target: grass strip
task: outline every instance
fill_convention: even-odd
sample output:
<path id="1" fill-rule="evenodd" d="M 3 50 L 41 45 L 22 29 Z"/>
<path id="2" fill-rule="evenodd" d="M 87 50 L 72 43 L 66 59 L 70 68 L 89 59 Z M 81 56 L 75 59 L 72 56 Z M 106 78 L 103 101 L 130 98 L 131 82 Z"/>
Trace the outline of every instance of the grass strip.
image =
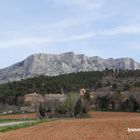
<path id="1" fill-rule="evenodd" d="M 44 120 L 38 120 L 34 122 L 27 122 L 20 124 L 9 126 L 0 127 L 0 132 L 6 132 L 19 129 L 22 128 L 24 128 L 32 126 L 37 125 L 44 122 L 49 122 L 54 121 L 59 119 L 46 119 Z"/>
<path id="2" fill-rule="evenodd" d="M 29 118 L 25 119 L 4 119 L 0 118 L 0 123 L 12 122 L 25 121 L 34 120 L 32 119 L 27 119 Z"/>

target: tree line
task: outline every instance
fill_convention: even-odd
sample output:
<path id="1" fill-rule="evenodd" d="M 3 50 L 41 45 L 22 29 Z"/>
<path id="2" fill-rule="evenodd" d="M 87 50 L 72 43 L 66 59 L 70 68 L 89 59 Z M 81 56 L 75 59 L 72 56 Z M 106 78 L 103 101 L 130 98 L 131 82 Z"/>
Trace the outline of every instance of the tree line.
<path id="1" fill-rule="evenodd" d="M 101 88 L 108 87 L 113 91 L 122 91 L 129 90 L 134 87 L 140 88 L 140 70 L 125 70 L 127 71 L 119 70 L 112 70 L 106 69 L 103 71 L 97 71 L 83 72 L 68 74 L 57 76 L 50 77 L 48 76 L 43 76 L 43 75 L 36 77 L 14 82 L 10 82 L 5 84 L 1 84 L 0 87 L 0 102 L 4 103 L 13 104 L 17 105 L 20 102 L 19 97 L 23 97 L 25 94 L 29 94 L 35 92 L 42 94 L 42 95 L 51 93 L 55 94 L 60 93 L 67 93 L 73 91 L 79 92 L 80 87 L 81 88 L 85 88 L 92 91 Z"/>

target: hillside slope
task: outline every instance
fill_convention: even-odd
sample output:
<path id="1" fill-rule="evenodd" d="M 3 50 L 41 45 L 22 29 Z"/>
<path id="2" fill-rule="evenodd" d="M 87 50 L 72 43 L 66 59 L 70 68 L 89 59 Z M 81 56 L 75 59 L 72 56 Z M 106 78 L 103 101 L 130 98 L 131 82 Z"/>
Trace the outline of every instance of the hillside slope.
<path id="1" fill-rule="evenodd" d="M 82 71 L 91 71 L 95 70 L 95 71 L 99 70 L 101 71 L 105 69 L 105 68 L 112 69 L 120 69 L 124 70 L 128 69 L 131 70 L 140 69 L 140 64 L 134 60 L 130 58 L 126 58 L 112 59 L 114 58 L 104 59 L 97 56 L 92 57 L 88 57 L 82 54 L 79 54 L 77 55 L 72 52 L 66 52 L 68 53 L 58 54 L 60 55 L 52 54 L 35 54 L 28 57 L 24 60 L 23 61 L 6 68 L 0 70 L 0 84 L 2 83 L 6 83 L 12 81 L 17 81 L 19 80 L 37 76 L 39 75 L 54 76 L 64 74 L 81 72 Z"/>

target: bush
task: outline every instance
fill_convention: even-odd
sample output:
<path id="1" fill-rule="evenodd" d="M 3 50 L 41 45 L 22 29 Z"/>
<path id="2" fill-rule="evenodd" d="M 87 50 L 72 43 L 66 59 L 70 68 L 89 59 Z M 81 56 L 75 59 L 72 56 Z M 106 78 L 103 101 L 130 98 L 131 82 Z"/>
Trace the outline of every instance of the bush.
<path id="1" fill-rule="evenodd" d="M 67 117 L 79 117 L 83 115 L 81 114 L 86 114 L 88 110 L 89 103 L 90 97 L 89 99 L 89 94 L 88 92 L 85 96 L 81 97 L 78 94 L 74 93 L 69 93 L 67 96 L 65 101 L 56 108 L 56 112 L 62 114 L 66 114 Z"/>
<path id="2" fill-rule="evenodd" d="M 40 104 L 39 109 L 39 118 L 42 119 L 46 117 L 46 112 L 45 108 L 43 104 Z"/>
<path id="3" fill-rule="evenodd" d="M 77 102 L 74 110 L 74 114 L 75 116 L 79 116 L 82 112 L 82 102 L 80 97 Z"/>

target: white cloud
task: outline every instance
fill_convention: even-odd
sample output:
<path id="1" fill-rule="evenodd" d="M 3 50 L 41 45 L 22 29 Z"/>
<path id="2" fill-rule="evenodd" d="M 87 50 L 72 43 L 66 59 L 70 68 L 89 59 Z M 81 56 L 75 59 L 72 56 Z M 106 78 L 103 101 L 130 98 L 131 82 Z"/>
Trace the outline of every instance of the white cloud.
<path id="1" fill-rule="evenodd" d="M 59 39 L 61 40 L 60 42 L 64 41 L 64 42 L 68 41 L 72 41 L 83 40 L 88 39 L 93 37 L 108 36 L 116 36 L 124 34 L 140 34 L 140 26 L 138 25 L 136 26 L 124 26 L 116 27 L 111 29 L 100 31 L 94 32 L 90 32 L 77 35 L 76 35 L 69 37 L 66 38 L 66 37 Z"/>
<path id="2" fill-rule="evenodd" d="M 80 8 L 87 10 L 92 10 L 96 9 L 101 8 L 101 4 L 100 4 L 98 0 L 98 2 L 95 0 L 78 0 L 70 1 L 72 0 L 67 0 L 68 3 L 69 1 L 69 4 L 74 5 Z M 66 0 L 65 0 L 65 1 L 66 1 Z"/>
<path id="3" fill-rule="evenodd" d="M 93 32 L 89 32 L 85 33 L 77 34 L 76 33 L 68 36 L 67 34 L 67 36 L 64 34 L 53 34 L 49 36 L 49 35 L 41 37 L 37 37 L 19 38 L 10 40 L 6 40 L 0 41 L 0 48 L 18 47 L 24 46 L 29 46 L 33 47 L 39 45 L 44 45 L 45 43 L 45 46 L 53 44 L 62 43 L 72 42 L 86 40 L 96 37 L 105 36 L 103 37 L 110 36 L 115 36 L 129 34 L 140 34 L 140 26 L 138 25 L 136 26 L 123 26 L 117 27 L 110 29 L 101 31 Z M 135 45 L 135 48 L 140 48 L 140 47 Z"/>
<path id="4" fill-rule="evenodd" d="M 112 36 L 124 34 L 139 34 L 140 32 L 140 25 L 134 25 L 136 26 L 132 25 L 128 25 L 130 26 L 124 26 L 116 27 L 112 29 L 102 31 L 97 33 L 99 35 L 112 35 Z"/>
<path id="5" fill-rule="evenodd" d="M 68 37 L 63 37 L 56 39 L 55 38 L 55 42 L 60 42 L 58 43 L 65 42 L 78 41 L 79 41 L 91 38 L 92 37 L 96 34 L 93 33 L 87 33 L 83 34 L 75 35 Z"/>
<path id="6" fill-rule="evenodd" d="M 96 1 L 98 0 L 58 0 L 60 1 L 56 0 L 54 0 L 52 1 L 56 4 L 59 4 L 69 6 L 75 7 L 83 10 L 93 10 L 101 8 L 101 1 L 100 0 Z"/>
<path id="7" fill-rule="evenodd" d="M 133 26 L 123 26 L 117 27 L 110 29 L 101 31 L 93 32 L 89 32 L 81 34 L 75 35 L 68 37 L 61 36 L 60 38 L 54 39 L 55 41 L 53 42 L 61 42 L 59 43 L 63 42 L 78 41 L 85 40 L 95 37 L 106 36 L 104 37 L 109 36 L 116 36 L 120 35 L 133 34 L 140 34 L 140 27 L 139 25 L 135 26 L 131 25 Z"/>
<path id="8" fill-rule="evenodd" d="M 25 46 L 23 47 L 27 46 L 30 47 L 31 46 L 32 47 L 34 45 L 44 44 L 44 42 L 47 46 L 47 42 L 48 43 L 52 40 L 48 38 L 33 37 L 31 38 L 21 38 L 17 39 L 7 40 L 0 41 L 0 48 L 9 48 L 13 47 L 11 48 L 16 47 L 20 47 Z"/>

